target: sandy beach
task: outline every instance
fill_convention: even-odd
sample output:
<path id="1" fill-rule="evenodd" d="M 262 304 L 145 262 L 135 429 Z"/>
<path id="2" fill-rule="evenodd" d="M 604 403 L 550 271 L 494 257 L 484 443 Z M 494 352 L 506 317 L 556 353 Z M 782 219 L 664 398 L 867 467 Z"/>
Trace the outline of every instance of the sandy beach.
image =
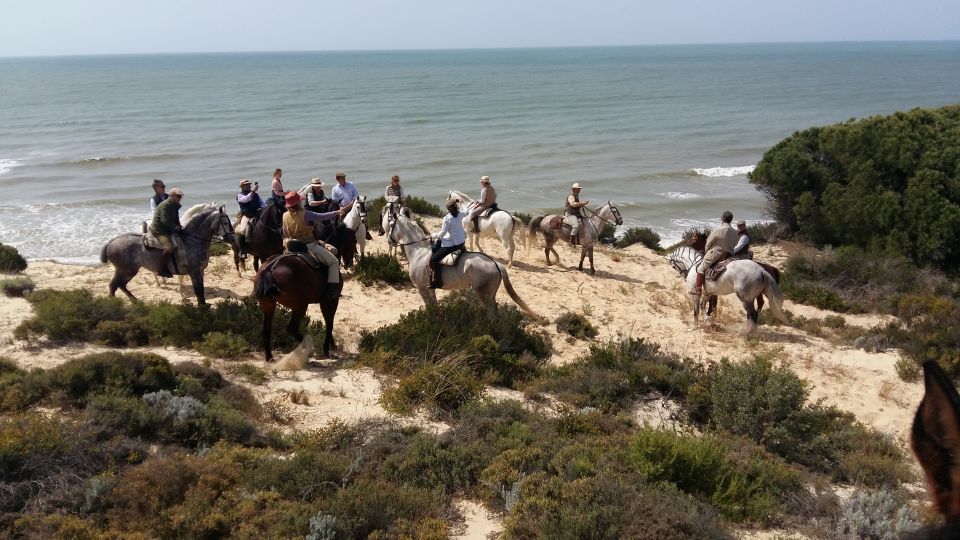
<path id="1" fill-rule="evenodd" d="M 762 352 L 782 361 L 808 382 L 811 398 L 850 412 L 861 422 L 891 436 L 905 449 L 912 414 L 923 393 L 922 384 L 901 382 L 893 367 L 900 355 L 895 351 L 875 353 L 836 345 L 827 340 L 784 326 L 761 326 L 749 337 L 744 331 L 742 307 L 731 297 L 723 297 L 716 320 L 691 330 L 692 309 L 684 283 L 664 257 L 638 244 L 627 249 L 597 248 L 595 277 L 576 270 L 579 253 L 560 245 L 561 265 L 546 267 L 542 250 L 536 246 L 527 253 L 520 247 L 510 277 L 518 293 L 532 309 L 552 322 L 539 327 L 550 336 L 554 350 L 550 363 L 568 363 L 584 353 L 591 343 L 557 334 L 553 319 L 567 311 L 584 314 L 600 331 L 593 343 L 638 336 L 656 343 L 669 352 L 704 361 L 726 358 L 736 362 Z M 377 403 L 382 383 L 370 369 L 344 367 L 345 361 L 356 353 L 361 331 L 376 329 L 423 305 L 418 294 L 410 287 L 362 286 L 358 281 L 347 278 L 334 330 L 342 349 L 331 359 L 313 359 L 306 370 L 273 374 L 265 384 L 250 387 L 261 401 L 282 400 L 292 391 L 306 394 L 305 404 L 289 404 L 294 428 L 307 429 L 324 425 L 335 417 L 348 421 L 391 416 Z M 3 298 L 0 302 L 0 355 L 15 360 L 20 366 L 48 368 L 86 353 L 104 350 L 101 346 L 72 344 L 63 347 L 41 342 L 28 343 L 12 339 L 12 329 L 32 315 L 29 303 L 21 299 Z M 108 266 L 79 266 L 33 261 L 25 273 L 34 280 L 38 289 L 88 289 L 104 295 L 113 269 Z M 208 301 L 248 295 L 252 289 L 252 269 L 238 276 L 228 255 L 212 259 L 206 275 Z M 497 527 L 497 518 L 473 501 L 462 501 L 460 505 L 466 520 L 460 538 L 483 538 Z M 142 272 L 129 287 L 140 299 L 180 301 L 175 279 L 157 287 L 152 274 Z M 781 264 L 792 247 L 788 245 L 762 245 L 755 250 L 757 259 Z M 149 348 L 173 362 L 201 361 L 204 357 L 191 349 Z M 649 403 L 637 406 L 636 415 L 639 421 L 659 424 L 664 418 L 662 406 Z M 844 315 L 847 325 L 868 328 L 886 320 L 876 315 Z M 783 308 L 809 318 L 833 314 L 787 301 Z M 425 424 L 428 429 L 441 431 L 447 426 L 416 417 L 400 420 Z M 494 256 L 504 255 L 499 243 L 487 238 L 483 246 Z M 491 389 L 490 395 L 522 400 L 520 393 Z M 385 241 L 379 239 L 367 244 L 368 253 L 385 249 Z M 246 360 L 267 368 L 260 355 L 251 354 Z M 188 280 L 184 289 L 187 301 L 195 301 Z M 510 303 L 508 295 L 501 289 L 497 300 Z M 213 367 L 223 368 L 227 361 L 212 360 Z M 320 316 L 312 307 L 310 316 Z"/>

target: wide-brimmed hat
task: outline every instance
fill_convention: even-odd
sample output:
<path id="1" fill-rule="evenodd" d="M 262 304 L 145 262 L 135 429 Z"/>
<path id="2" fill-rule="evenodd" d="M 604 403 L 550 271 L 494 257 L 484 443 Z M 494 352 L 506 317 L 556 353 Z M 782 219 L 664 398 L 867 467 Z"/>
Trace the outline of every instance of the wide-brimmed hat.
<path id="1" fill-rule="evenodd" d="M 242 187 L 245 185 L 251 185 L 251 183 L 248 179 L 244 178 L 245 179 L 242 179 L 239 185 Z"/>
<path id="2" fill-rule="evenodd" d="M 169 195 L 180 195 L 181 197 L 185 194 L 183 192 L 180 188 L 176 187 L 174 188 L 173 188 L 169 191 Z"/>
<path id="3" fill-rule="evenodd" d="M 346 173 L 341 171 L 337 171 L 335 174 L 335 177 L 338 178 L 346 178 Z"/>
<path id="4" fill-rule="evenodd" d="M 310 184 L 313 186 L 319 186 L 323 188 L 324 184 L 320 178 L 316 177 L 314 177 L 313 179 L 312 177 Z"/>
<path id="5" fill-rule="evenodd" d="M 571 188 L 572 189 L 582 189 L 581 185 L 578 183 L 574 183 Z"/>
<path id="6" fill-rule="evenodd" d="M 489 176 L 481 176 L 480 181 L 480 182 L 485 183 L 490 183 L 490 181 Z"/>
<path id="7" fill-rule="evenodd" d="M 740 225 L 746 226 L 746 224 L 744 220 L 738 220 L 736 223 L 737 226 L 742 226 Z"/>
<path id="8" fill-rule="evenodd" d="M 294 207 L 303 200 L 297 191 L 289 191 L 285 196 L 285 207 L 290 208 Z"/>

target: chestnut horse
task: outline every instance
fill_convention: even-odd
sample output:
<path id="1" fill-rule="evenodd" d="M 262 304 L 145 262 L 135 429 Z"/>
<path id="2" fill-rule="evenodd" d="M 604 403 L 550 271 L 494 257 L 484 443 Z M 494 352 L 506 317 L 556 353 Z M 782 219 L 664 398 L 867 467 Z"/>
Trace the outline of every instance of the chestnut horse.
<path id="1" fill-rule="evenodd" d="M 263 315 L 262 328 L 262 344 L 267 362 L 273 361 L 271 336 L 272 324 L 277 304 L 283 305 L 292 311 L 292 318 L 286 330 L 300 343 L 303 339 L 299 327 L 306 313 L 308 305 L 316 303 L 320 305 L 325 327 L 324 354 L 328 355 L 331 348 L 336 348 L 333 333 L 334 318 L 339 304 L 339 298 L 327 298 L 327 271 L 326 267 L 315 268 L 300 255 L 285 253 L 268 259 L 261 267 L 254 280 L 254 293 Z M 332 244 L 346 260 L 352 261 L 356 250 L 355 236 L 351 231 L 346 234 L 338 234 L 331 238 Z"/>

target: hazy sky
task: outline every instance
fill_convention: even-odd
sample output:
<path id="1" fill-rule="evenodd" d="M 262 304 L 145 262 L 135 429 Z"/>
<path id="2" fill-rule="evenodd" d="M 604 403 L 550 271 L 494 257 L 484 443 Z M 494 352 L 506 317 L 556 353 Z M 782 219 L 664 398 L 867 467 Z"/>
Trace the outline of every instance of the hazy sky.
<path id="1" fill-rule="evenodd" d="M 188 52 L 410 49 L 651 44 L 816 41 L 960 40 L 960 0 L 654 0 L 343 0 L 339 1 L 317 0 L 0 0 L 0 56 L 12 56 Z"/>

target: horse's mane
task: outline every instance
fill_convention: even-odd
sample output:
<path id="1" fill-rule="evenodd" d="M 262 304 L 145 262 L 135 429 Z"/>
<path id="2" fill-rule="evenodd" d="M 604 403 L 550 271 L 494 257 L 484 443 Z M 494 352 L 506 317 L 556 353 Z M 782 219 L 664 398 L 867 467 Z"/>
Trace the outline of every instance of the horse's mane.
<path id="1" fill-rule="evenodd" d="M 184 223 L 183 222 L 184 227 L 190 224 L 190 221 L 195 217 L 206 211 L 216 211 L 217 207 L 213 204 L 201 203 L 191 207 L 185 212 L 183 217 Z"/>
<path id="2" fill-rule="evenodd" d="M 688 246 L 681 246 L 676 249 L 667 256 L 667 259 L 671 264 L 681 275 L 685 275 L 689 270 L 689 268 L 701 260 L 703 256 L 702 253 Z"/>

